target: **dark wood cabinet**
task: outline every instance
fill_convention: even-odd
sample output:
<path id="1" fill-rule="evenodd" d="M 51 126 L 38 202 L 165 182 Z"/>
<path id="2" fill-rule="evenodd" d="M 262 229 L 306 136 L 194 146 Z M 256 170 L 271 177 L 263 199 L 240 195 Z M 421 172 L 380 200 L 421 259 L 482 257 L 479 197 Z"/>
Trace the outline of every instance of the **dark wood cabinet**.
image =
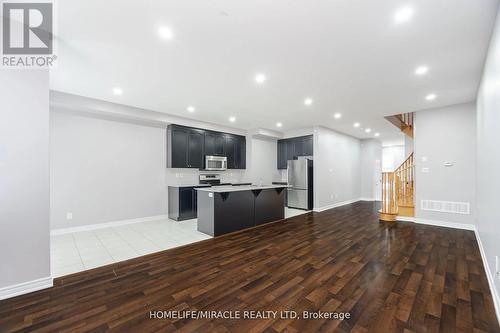
<path id="1" fill-rule="evenodd" d="M 245 169 L 246 167 L 246 139 L 243 137 L 237 137 L 236 141 L 235 152 L 235 169 Z"/>
<path id="2" fill-rule="evenodd" d="M 214 132 L 206 132 L 205 134 L 204 141 L 205 139 L 204 146 L 205 151 L 204 155 L 215 156 L 224 156 L 224 135 L 220 133 Z"/>
<path id="3" fill-rule="evenodd" d="M 310 136 L 306 136 L 286 139 L 278 140 L 277 149 L 277 165 L 278 169 L 287 169 L 287 160 L 292 160 L 299 156 L 313 156 L 313 137 L 311 134 Z"/>
<path id="4" fill-rule="evenodd" d="M 188 143 L 187 156 L 188 154 L 188 168 L 203 168 L 204 156 L 204 133 L 199 130 L 189 130 Z"/>
<path id="5" fill-rule="evenodd" d="M 287 168 L 286 149 L 286 141 L 284 140 L 278 140 L 277 146 L 278 144 L 278 151 L 277 164 L 278 169 L 285 169 Z"/>
<path id="6" fill-rule="evenodd" d="M 188 168 L 188 159 L 187 154 L 189 138 L 189 133 L 188 129 L 184 128 L 177 128 L 175 127 L 168 130 L 169 134 L 168 147 L 169 145 L 169 158 L 168 163 L 169 167 L 174 168 Z"/>
<path id="7" fill-rule="evenodd" d="M 228 169 L 236 169 L 236 162 L 235 158 L 236 146 L 236 139 L 235 137 L 230 135 L 226 135 L 224 139 L 224 151 L 225 155 L 227 158 L 227 165 Z"/>
<path id="8" fill-rule="evenodd" d="M 205 156 L 209 155 L 220 156 L 226 156 L 228 160 L 228 169 L 246 169 L 246 137 L 232 134 L 211 131 L 177 125 L 169 125 L 167 131 L 167 168 L 191 168 L 204 169 Z"/>
<path id="9" fill-rule="evenodd" d="M 303 150 L 304 156 L 313 156 L 313 136 L 311 135 L 312 136 L 308 136 L 303 139 Z"/>
<path id="10" fill-rule="evenodd" d="M 197 194 L 196 187 L 179 187 L 169 186 L 168 191 L 168 217 L 174 220 L 179 221 L 196 218 L 197 216 Z"/>

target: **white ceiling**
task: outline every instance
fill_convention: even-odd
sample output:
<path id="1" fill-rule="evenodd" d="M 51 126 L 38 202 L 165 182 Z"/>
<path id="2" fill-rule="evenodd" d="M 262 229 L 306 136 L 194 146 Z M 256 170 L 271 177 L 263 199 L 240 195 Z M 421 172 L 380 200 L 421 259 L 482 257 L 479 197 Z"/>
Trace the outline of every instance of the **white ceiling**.
<path id="1" fill-rule="evenodd" d="M 323 125 L 360 138 L 373 137 L 373 132 L 381 132 L 381 140 L 398 137 L 397 130 L 382 116 L 470 101 L 475 99 L 498 2 L 494 0 L 423 0 L 403 2 L 399 0 L 245 0 L 151 0 L 147 1 L 101 0 L 58 0 L 58 66 L 51 71 L 51 89 L 245 129 L 261 127 L 276 130 L 275 124 L 282 121 L 284 130 L 317 125 Z M 413 7 L 414 17 L 407 23 L 394 24 L 394 12 L 403 5 Z M 168 25 L 175 35 L 171 41 L 160 40 L 157 31 L 160 25 Z M 423 64 L 429 66 L 429 73 L 421 78 L 414 75 L 415 67 Z M 257 72 L 266 73 L 268 80 L 262 85 L 255 84 L 254 77 Z M 351 125 L 356 121 L 374 130 L 369 135 Z M 436 101 L 428 102 L 423 98 L 430 93 L 437 93 Z M 304 106 L 303 101 L 307 96 L 315 100 L 311 107 Z M 123 96 L 113 95 L 113 87 L 121 87 Z M 197 111 L 191 114 L 186 111 L 187 105 L 194 105 Z M 339 121 L 333 118 L 334 112 L 341 112 L 343 116 Z M 235 124 L 229 123 L 228 116 L 236 116 Z"/>

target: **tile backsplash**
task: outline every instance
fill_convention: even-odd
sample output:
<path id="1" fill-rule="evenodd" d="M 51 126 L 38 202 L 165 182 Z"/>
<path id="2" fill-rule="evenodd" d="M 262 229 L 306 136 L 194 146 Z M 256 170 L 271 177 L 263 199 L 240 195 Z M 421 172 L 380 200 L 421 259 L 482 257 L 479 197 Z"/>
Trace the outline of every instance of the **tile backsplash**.
<path id="1" fill-rule="evenodd" d="M 221 174 L 221 182 L 226 183 L 224 182 L 231 183 L 244 182 L 246 170 L 230 170 L 222 172 L 211 172 L 188 169 L 180 169 L 170 168 L 166 170 L 166 185 L 193 184 L 199 184 L 199 174 Z"/>

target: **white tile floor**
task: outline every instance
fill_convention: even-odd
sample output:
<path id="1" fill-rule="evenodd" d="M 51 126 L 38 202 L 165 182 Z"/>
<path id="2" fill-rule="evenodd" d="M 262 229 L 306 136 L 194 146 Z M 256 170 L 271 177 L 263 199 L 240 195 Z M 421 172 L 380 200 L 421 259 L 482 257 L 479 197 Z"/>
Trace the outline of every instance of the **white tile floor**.
<path id="1" fill-rule="evenodd" d="M 207 235 L 197 231 L 197 219 L 179 222 L 168 219 L 160 220 L 106 228 L 90 231 L 51 236 L 51 262 L 52 276 L 57 277 L 121 261 L 175 247 L 211 238 Z M 285 217 L 287 218 L 306 213 L 306 211 L 286 208 Z"/>

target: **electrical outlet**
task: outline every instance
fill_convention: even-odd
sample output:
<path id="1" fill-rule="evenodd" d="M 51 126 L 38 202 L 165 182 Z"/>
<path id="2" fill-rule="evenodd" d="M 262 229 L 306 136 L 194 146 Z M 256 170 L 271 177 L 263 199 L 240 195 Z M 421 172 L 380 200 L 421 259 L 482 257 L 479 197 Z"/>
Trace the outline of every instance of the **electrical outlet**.
<path id="1" fill-rule="evenodd" d="M 334 197 L 334 195 L 330 195 L 330 199 L 333 199 Z"/>
<path id="2" fill-rule="evenodd" d="M 73 215 L 72 212 L 67 212 L 66 216 L 67 220 L 72 220 L 73 219 Z"/>

